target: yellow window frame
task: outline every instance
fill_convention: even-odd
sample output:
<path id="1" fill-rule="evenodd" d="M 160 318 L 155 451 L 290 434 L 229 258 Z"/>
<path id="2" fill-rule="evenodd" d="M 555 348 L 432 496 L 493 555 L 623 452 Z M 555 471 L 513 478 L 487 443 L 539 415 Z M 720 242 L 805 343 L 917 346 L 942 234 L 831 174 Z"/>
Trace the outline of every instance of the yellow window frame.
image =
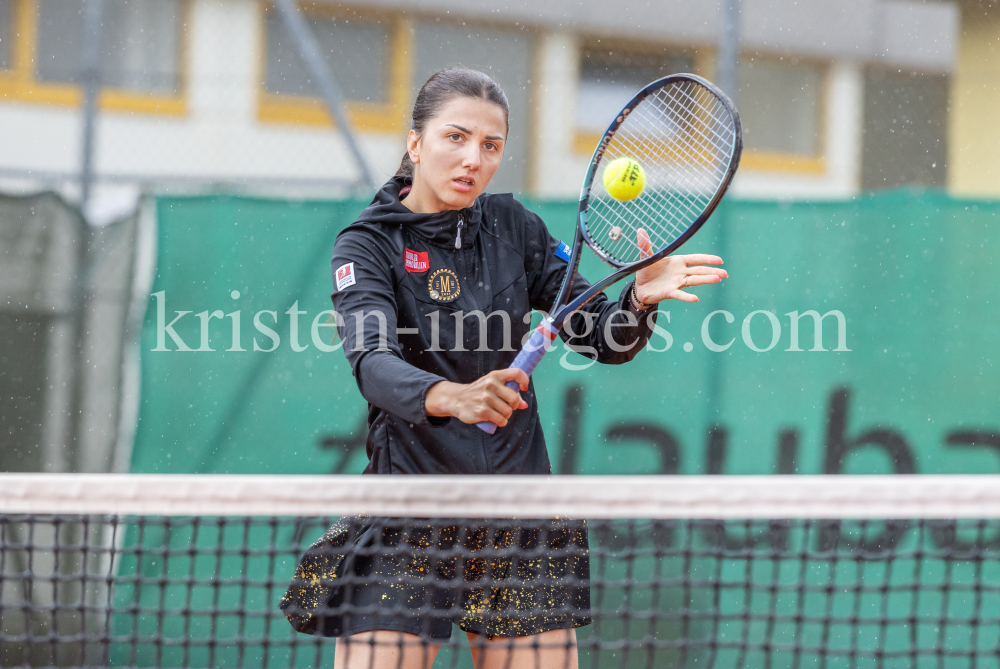
<path id="1" fill-rule="evenodd" d="M 825 157 L 821 155 L 817 156 L 782 152 L 755 150 L 744 150 L 740 162 L 740 167 L 747 170 L 769 172 L 776 172 L 815 175 L 826 174 L 827 168 Z"/>
<path id="2" fill-rule="evenodd" d="M 386 82 L 386 103 L 375 103 L 347 100 L 345 107 L 351 123 L 358 130 L 380 132 L 400 132 L 405 129 L 408 120 L 412 79 L 413 29 L 412 19 L 372 10 L 351 9 L 330 5 L 299 6 L 307 14 L 336 18 L 342 17 L 380 20 L 389 25 L 390 40 Z M 328 111 L 325 101 L 318 97 L 269 93 L 265 87 L 267 58 L 266 49 L 266 13 L 277 10 L 268 3 L 260 15 L 259 39 L 261 56 L 258 83 L 258 120 L 265 123 L 322 127 L 333 127 L 335 123 Z"/>
<path id="3" fill-rule="evenodd" d="M 0 70 L 0 100 L 76 107 L 83 104 L 83 91 L 80 85 L 43 82 L 38 80 L 35 66 L 38 43 L 38 0 L 16 0 L 14 7 L 12 60 L 13 68 L 8 70 Z M 125 112 L 161 115 L 182 115 L 187 113 L 186 88 L 186 69 L 188 45 L 188 30 L 182 30 L 179 59 L 180 69 L 180 89 L 177 95 L 151 94 L 103 86 L 97 100 L 99 108 L 103 111 Z M 182 25 L 190 23 L 191 0 L 184 0 L 183 10 L 186 17 Z"/>

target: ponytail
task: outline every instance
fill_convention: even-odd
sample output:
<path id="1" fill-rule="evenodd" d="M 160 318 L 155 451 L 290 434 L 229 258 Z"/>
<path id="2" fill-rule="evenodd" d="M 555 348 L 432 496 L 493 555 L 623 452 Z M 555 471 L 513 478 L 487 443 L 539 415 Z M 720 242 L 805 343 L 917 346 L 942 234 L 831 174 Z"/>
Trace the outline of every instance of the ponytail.
<path id="1" fill-rule="evenodd" d="M 407 151 L 403 157 L 400 165 L 395 176 L 404 176 L 412 178 L 414 173 L 414 166 Z"/>

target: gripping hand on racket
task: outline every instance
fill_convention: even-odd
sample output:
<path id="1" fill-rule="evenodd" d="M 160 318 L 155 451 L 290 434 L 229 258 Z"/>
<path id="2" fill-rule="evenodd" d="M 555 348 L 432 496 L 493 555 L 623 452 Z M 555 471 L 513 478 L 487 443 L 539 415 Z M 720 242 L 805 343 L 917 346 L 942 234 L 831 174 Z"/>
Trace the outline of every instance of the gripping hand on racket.
<path id="1" fill-rule="evenodd" d="M 517 389 L 524 392 L 528 389 L 528 375 L 522 370 L 515 368 L 508 368 L 491 372 L 469 384 L 441 381 L 432 386 L 426 394 L 425 407 L 428 416 L 441 417 L 453 416 L 465 423 L 476 423 L 487 421 L 501 427 L 505 425 L 515 409 L 525 409 L 529 406 L 521 397 Z M 516 389 L 509 387 L 508 383 L 515 384 Z"/>
<path id="2" fill-rule="evenodd" d="M 724 262 L 720 257 L 706 254 L 691 254 L 687 255 L 674 255 L 663 258 L 655 263 L 639 270 L 636 274 L 635 285 L 637 300 L 648 305 L 652 305 L 666 299 L 676 299 L 686 302 L 698 302 L 699 298 L 683 289 L 706 284 L 718 283 L 729 275 L 724 269 L 704 266 L 705 265 L 719 265 Z M 652 254 L 652 243 L 644 228 L 638 228 L 637 233 L 637 241 L 643 258 Z"/>

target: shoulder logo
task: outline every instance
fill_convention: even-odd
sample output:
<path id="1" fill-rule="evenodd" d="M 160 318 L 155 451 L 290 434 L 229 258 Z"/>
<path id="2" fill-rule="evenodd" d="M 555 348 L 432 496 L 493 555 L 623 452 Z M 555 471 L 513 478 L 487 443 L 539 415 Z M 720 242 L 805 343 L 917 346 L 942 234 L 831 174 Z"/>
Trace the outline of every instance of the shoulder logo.
<path id="1" fill-rule="evenodd" d="M 405 267 L 407 272 L 416 273 L 421 273 L 426 272 L 429 268 L 429 260 L 427 252 L 418 252 L 408 249 L 404 249 Z"/>
<path id="2" fill-rule="evenodd" d="M 345 288 L 356 284 L 356 281 L 354 267 L 354 263 L 352 262 L 341 266 L 336 271 L 336 285 L 338 291 L 343 290 Z"/>
<path id="3" fill-rule="evenodd" d="M 559 241 L 558 245 L 554 252 L 554 255 L 568 262 L 570 259 L 572 250 L 570 246 L 563 241 Z"/>
<path id="4" fill-rule="evenodd" d="M 440 302 L 450 302 L 456 299 L 460 293 L 460 286 L 457 276 L 454 271 L 447 269 L 438 269 L 430 275 L 428 282 L 429 295 L 433 299 Z"/>

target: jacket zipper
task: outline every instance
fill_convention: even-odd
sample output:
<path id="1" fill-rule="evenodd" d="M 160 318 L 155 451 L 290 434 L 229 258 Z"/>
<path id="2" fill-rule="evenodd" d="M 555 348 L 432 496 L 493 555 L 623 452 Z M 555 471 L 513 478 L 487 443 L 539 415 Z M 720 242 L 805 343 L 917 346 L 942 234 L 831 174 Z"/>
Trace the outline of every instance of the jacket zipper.
<path id="1" fill-rule="evenodd" d="M 485 442 L 485 433 L 480 430 L 476 430 L 484 460 L 486 474 L 495 474 L 496 471 Z M 469 275 L 467 265 L 465 261 L 464 253 L 456 254 L 455 266 L 464 281 Z M 481 377 L 484 373 L 484 352 L 476 351 L 476 362 L 478 374 Z M 456 249 L 461 250 L 461 230 L 464 224 L 464 218 L 459 214 L 456 244 Z"/>

